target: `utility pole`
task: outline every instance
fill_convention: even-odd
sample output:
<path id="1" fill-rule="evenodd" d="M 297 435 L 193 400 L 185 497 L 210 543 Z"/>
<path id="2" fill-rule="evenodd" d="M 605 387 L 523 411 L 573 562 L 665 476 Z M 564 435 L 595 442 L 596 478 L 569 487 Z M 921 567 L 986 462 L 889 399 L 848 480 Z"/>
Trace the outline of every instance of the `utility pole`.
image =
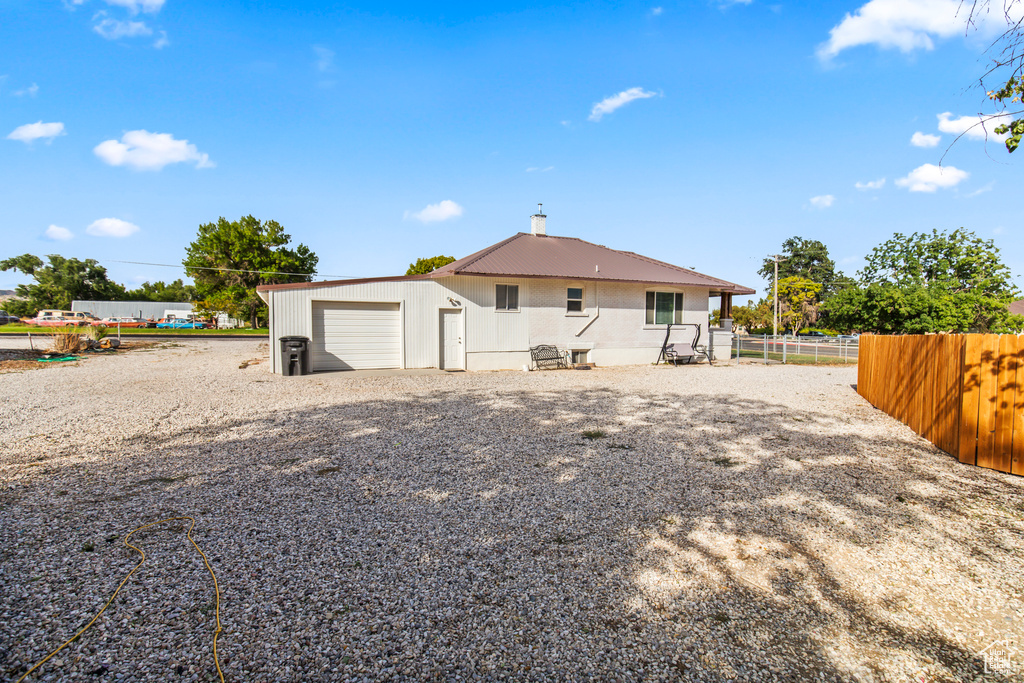
<path id="1" fill-rule="evenodd" d="M 773 326 L 773 336 L 777 336 L 779 317 L 778 284 L 778 263 L 787 259 L 781 255 L 776 254 L 768 257 L 774 259 L 774 277 L 773 281 L 774 289 Z"/>

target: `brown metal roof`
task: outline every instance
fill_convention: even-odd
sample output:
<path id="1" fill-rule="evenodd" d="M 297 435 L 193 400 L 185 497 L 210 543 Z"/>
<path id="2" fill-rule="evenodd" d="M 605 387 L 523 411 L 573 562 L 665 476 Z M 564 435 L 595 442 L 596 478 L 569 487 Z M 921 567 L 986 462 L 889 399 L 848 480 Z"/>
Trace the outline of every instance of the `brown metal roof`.
<path id="1" fill-rule="evenodd" d="M 717 291 L 739 294 L 754 294 L 755 290 L 630 252 L 616 250 L 575 238 L 519 233 L 499 243 L 433 271 L 429 276 L 435 278 L 458 274 L 470 275 L 598 280 L 704 287 Z"/>
<path id="2" fill-rule="evenodd" d="M 518 233 L 507 239 L 424 275 L 402 276 L 266 285 L 257 288 L 258 292 L 291 289 L 299 289 L 382 281 L 433 279 L 459 274 L 498 277 L 545 278 L 597 280 L 685 286 L 708 287 L 711 291 L 743 295 L 754 294 L 755 290 L 633 253 L 611 249 L 575 238 Z"/>
<path id="3" fill-rule="evenodd" d="M 1008 308 L 1010 313 L 1014 315 L 1024 315 L 1024 299 L 1020 300 L 1017 300 L 1009 304 Z"/>

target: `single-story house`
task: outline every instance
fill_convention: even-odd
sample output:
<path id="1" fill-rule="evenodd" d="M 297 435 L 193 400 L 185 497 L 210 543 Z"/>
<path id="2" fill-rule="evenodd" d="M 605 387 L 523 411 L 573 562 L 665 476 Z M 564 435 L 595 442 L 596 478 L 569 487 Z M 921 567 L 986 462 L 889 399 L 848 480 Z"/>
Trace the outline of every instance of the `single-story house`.
<path id="1" fill-rule="evenodd" d="M 531 233 L 521 233 L 424 275 L 259 286 L 258 293 L 269 306 L 272 371 L 281 372 L 277 340 L 285 335 L 309 337 L 312 371 L 394 368 L 432 368 L 476 370 L 518 369 L 531 363 L 530 347 L 549 343 L 571 353 L 571 361 L 610 365 L 653 363 L 659 358 L 668 323 L 700 325 L 702 343 L 708 341 L 709 297 L 721 297 L 724 328 L 731 328 L 731 295 L 753 294 L 755 290 L 630 252 L 615 250 L 575 238 L 546 235 L 546 215 L 531 216 Z M 690 341 L 694 328 L 679 328 L 679 341 Z"/>

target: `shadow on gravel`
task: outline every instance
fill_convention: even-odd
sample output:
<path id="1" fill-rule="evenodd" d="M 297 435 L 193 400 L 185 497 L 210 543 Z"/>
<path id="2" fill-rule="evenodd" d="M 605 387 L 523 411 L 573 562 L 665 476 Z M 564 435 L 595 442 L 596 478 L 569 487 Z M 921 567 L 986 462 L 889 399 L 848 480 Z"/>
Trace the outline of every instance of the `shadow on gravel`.
<path id="1" fill-rule="evenodd" d="M 59 512 L 36 502 L 31 488 L 3 495 L 2 505 L 23 523 L 0 531 L 3 547 L 30 551 L 1 557 L 7 580 L 27 583 L 36 573 L 27 559 L 75 533 L 98 536 L 172 514 L 197 514 L 197 541 L 212 555 L 224 594 L 222 650 L 232 680 L 446 679 L 573 680 L 962 680 L 983 674 L 984 661 L 929 624 L 928 612 L 957 610 L 959 586 L 974 585 L 1013 596 L 1004 530 L 1020 534 L 1022 487 L 1006 477 L 950 463 L 922 441 L 860 437 L 858 415 L 842 419 L 749 399 L 678 395 L 636 396 L 608 391 L 540 391 L 435 393 L 260 416 L 128 446 L 139 454 L 131 464 L 116 459 L 44 468 L 38 488 L 68 488 L 63 510 L 73 509 L 77 529 L 46 522 Z M 92 563 L 84 579 L 46 573 L 35 589 L 4 600 L 9 619 L 0 629 L 6 677 L 57 643 L 76 624 L 40 597 L 40 588 L 99 594 L 133 558 L 112 546 L 104 562 Z M 112 621 L 108 650 L 82 639 L 85 662 L 132 661 L 132 631 Z M 923 607 L 905 594 L 909 583 L 935 581 L 935 601 Z M 977 523 L 979 504 L 1006 506 L 1017 514 Z M 194 591 L 165 599 L 207 604 L 199 574 Z M 190 625 L 189 638 L 206 638 L 208 617 Z M 916 562 L 934 564 L 939 576 L 928 575 Z M 31 624 L 46 613 L 41 637 Z M 1012 680 L 992 673 L 983 680 Z"/>

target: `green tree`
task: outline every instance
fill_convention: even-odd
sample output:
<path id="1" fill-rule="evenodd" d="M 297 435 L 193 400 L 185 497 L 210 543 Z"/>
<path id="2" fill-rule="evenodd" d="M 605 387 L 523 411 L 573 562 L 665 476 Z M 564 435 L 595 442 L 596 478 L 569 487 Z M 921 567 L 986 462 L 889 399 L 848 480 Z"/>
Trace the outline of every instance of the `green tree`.
<path id="1" fill-rule="evenodd" d="M 889 240 L 874 249 L 867 259 L 868 265 L 859 273 L 860 285 L 844 289 L 826 301 L 824 305 L 830 324 L 838 329 L 888 333 L 964 332 L 1002 332 L 1017 328 L 1024 321 L 1008 312 L 1007 306 L 1020 295 L 1008 269 L 1002 262 L 993 241 L 979 238 L 972 232 L 961 228 L 951 232 L 915 233 L 909 236 L 898 233 Z"/>
<path id="2" fill-rule="evenodd" d="M 153 283 L 145 282 L 138 288 L 126 291 L 125 300 L 151 301 L 158 302 L 189 302 L 195 299 L 196 291 L 194 286 L 184 284 L 181 278 L 169 284 L 159 281 Z"/>
<path id="3" fill-rule="evenodd" d="M 183 263 L 187 275 L 195 280 L 196 299 L 234 317 L 248 319 L 254 328 L 258 327 L 259 319 L 266 309 L 266 305 L 258 296 L 256 288 L 261 285 L 311 281 L 319 258 L 302 243 L 293 249 L 287 246 L 292 239 L 276 221 L 262 222 L 250 215 L 235 221 L 229 221 L 222 217 L 215 223 L 200 225 L 196 240 L 186 248 L 187 256 Z"/>
<path id="4" fill-rule="evenodd" d="M 455 261 L 456 259 L 450 256 L 439 255 L 431 258 L 420 258 L 414 263 L 410 265 L 405 275 L 426 274 Z"/>
<path id="5" fill-rule="evenodd" d="M 988 93 L 989 98 L 1002 106 L 1005 112 L 1007 103 L 1019 105 L 1024 97 L 1024 79 L 1012 75 L 1003 87 Z M 1009 112 L 1013 119 L 1009 122 L 998 125 L 992 130 L 995 134 L 1008 135 L 1004 143 L 1009 153 L 1013 152 L 1017 149 L 1024 134 L 1024 117 L 1020 117 L 1024 112 L 1018 109 L 1017 111 Z"/>
<path id="6" fill-rule="evenodd" d="M 818 297 L 824 285 L 806 278 L 794 276 L 779 279 L 780 318 L 784 326 L 797 333 L 808 324 L 816 321 L 818 312 L 817 305 Z"/>
<path id="7" fill-rule="evenodd" d="M 34 284 L 20 285 L 15 290 L 17 298 L 4 303 L 8 311 L 19 316 L 34 316 L 40 309 L 70 309 L 73 300 L 118 300 L 124 298 L 125 288 L 107 278 L 107 270 L 92 259 L 81 260 L 65 258 L 59 255 L 47 255 L 48 263 L 30 253 L 0 261 L 0 271 L 17 270 L 33 278 Z"/>
<path id="8" fill-rule="evenodd" d="M 821 241 L 805 239 L 795 235 L 783 242 L 781 255 L 785 260 L 779 259 L 778 270 L 780 280 L 794 276 L 813 281 L 822 285 L 822 297 L 826 298 L 839 288 L 847 278 L 835 270 L 835 263 L 829 256 L 827 247 Z M 766 258 L 758 273 L 768 281 L 767 293 L 772 297 L 774 293 L 774 259 Z"/>
<path id="9" fill-rule="evenodd" d="M 992 131 L 997 134 L 1006 134 L 1005 146 L 1010 154 L 1018 148 L 1024 133 L 1024 110 L 1021 106 L 1024 93 L 1024 23 L 1021 19 L 1022 0 L 1002 0 L 1001 14 L 1006 22 L 1006 29 L 988 48 L 993 57 L 990 67 L 979 79 L 980 86 L 987 91 L 987 96 L 1002 110 L 997 113 L 981 117 L 979 125 L 987 130 L 987 126 L 996 123 Z M 968 17 L 968 24 L 975 24 L 982 14 L 991 13 L 992 0 L 973 0 Z M 992 120 L 996 118 L 1010 117 L 1010 122 L 1004 123 Z M 998 84 L 993 89 L 988 86 L 994 82 Z"/>
<path id="10" fill-rule="evenodd" d="M 772 323 L 772 303 L 766 299 L 761 299 L 756 305 L 736 306 L 733 307 L 733 321 L 737 328 L 741 328 L 749 332 L 755 329 L 770 327 Z"/>

